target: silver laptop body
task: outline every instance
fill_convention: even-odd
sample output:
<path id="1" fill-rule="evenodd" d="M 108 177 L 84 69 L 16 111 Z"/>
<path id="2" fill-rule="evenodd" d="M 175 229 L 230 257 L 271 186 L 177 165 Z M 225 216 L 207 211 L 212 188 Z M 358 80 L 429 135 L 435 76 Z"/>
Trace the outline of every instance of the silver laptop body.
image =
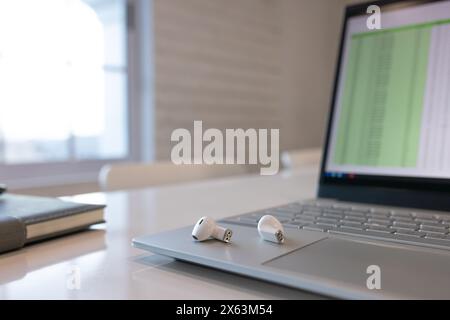
<path id="1" fill-rule="evenodd" d="M 382 1 L 373 3 L 381 10 L 381 29 L 376 29 L 377 9 L 366 4 L 351 6 L 346 9 L 332 102 L 317 199 L 297 202 L 225 219 L 219 222 L 233 230 L 232 243 L 226 244 L 216 241 L 196 242 L 191 238 L 192 226 L 154 235 L 133 238 L 133 246 L 177 259 L 332 297 L 355 299 L 450 299 L 450 94 L 450 1 Z M 286 243 L 281 245 L 261 240 L 256 228 L 259 217 L 267 214 L 275 215 L 283 224 L 286 232 Z"/>

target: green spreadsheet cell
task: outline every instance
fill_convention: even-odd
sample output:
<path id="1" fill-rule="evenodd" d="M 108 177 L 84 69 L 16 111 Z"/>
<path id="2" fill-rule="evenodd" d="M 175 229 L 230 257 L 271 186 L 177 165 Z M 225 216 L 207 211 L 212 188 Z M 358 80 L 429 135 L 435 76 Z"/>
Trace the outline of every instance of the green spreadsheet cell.
<path id="1" fill-rule="evenodd" d="M 427 24 L 414 27 L 393 29 L 389 32 L 370 32 L 366 34 L 358 34 L 352 37 L 345 79 L 341 110 L 338 122 L 337 137 L 333 160 L 335 164 L 387 167 L 415 167 L 417 162 L 420 136 L 421 120 L 426 82 L 432 24 Z"/>

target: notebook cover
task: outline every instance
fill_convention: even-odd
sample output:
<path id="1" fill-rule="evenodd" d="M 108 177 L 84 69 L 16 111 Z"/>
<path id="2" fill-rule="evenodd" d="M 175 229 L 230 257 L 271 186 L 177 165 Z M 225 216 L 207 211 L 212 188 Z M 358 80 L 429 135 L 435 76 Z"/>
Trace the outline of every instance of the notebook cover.
<path id="1" fill-rule="evenodd" d="M 96 210 L 105 208 L 105 205 L 98 205 L 82 204 L 64 201 L 56 198 L 52 198 L 7 194 L 0 196 L 0 253 L 20 248 L 26 243 L 26 226 L 28 225 L 65 217 Z M 72 230 L 64 230 L 61 234 L 66 233 Z M 53 234 L 47 236 L 51 237 L 56 236 Z M 81 228 L 86 228 L 86 225 Z"/>

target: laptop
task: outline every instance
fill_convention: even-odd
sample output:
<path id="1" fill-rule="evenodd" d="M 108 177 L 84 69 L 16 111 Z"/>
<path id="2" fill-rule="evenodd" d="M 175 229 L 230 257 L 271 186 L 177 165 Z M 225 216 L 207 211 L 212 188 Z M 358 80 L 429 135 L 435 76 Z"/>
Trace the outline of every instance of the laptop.
<path id="1" fill-rule="evenodd" d="M 133 246 L 177 259 L 332 297 L 354 299 L 450 299 L 450 16 L 450 0 L 438 1 L 384 1 L 350 6 L 346 9 L 318 191 L 316 199 L 290 203 L 277 207 L 227 218 L 218 223 L 233 230 L 233 239 L 229 245 L 216 241 L 196 242 L 191 239 L 192 226 L 162 233 L 133 239 Z M 267 213 L 276 216 L 284 225 L 287 241 L 282 245 L 260 240 L 256 228 L 258 219 Z M 376 19 L 376 10 L 367 14 L 368 5 L 377 5 L 381 10 L 381 29 L 371 28 L 368 19 Z"/>

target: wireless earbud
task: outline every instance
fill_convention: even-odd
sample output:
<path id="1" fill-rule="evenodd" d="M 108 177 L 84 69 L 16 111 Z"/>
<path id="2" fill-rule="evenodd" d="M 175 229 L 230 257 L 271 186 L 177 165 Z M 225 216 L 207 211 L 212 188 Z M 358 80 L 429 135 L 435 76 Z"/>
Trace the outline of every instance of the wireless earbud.
<path id="1" fill-rule="evenodd" d="M 227 243 L 230 242 L 232 235 L 232 231 L 229 229 L 220 226 L 216 224 L 214 220 L 208 217 L 202 217 L 196 224 L 193 229 L 192 233 L 192 237 L 197 241 L 204 241 L 212 237 L 216 239 Z"/>
<path id="2" fill-rule="evenodd" d="M 284 233 L 284 229 L 281 223 L 274 217 L 270 215 L 265 215 L 259 220 L 258 225 L 258 232 L 261 237 L 265 240 L 281 244 L 284 243 L 285 238 Z"/>

